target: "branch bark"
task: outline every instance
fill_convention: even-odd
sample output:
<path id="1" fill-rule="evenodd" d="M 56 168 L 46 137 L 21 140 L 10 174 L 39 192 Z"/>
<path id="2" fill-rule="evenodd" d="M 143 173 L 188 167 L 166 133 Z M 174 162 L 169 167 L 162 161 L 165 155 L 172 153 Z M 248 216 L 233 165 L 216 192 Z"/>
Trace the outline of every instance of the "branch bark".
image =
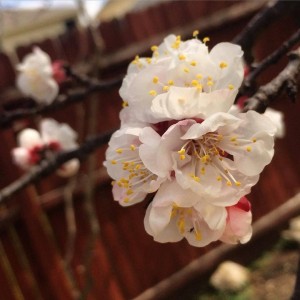
<path id="1" fill-rule="evenodd" d="M 251 65 L 252 69 L 251 73 L 246 77 L 246 78 L 241 88 L 240 87 L 240 92 L 242 95 L 247 94 L 252 90 L 255 79 L 267 68 L 271 65 L 276 63 L 295 45 L 300 41 L 300 29 L 298 29 L 295 33 L 270 55 L 263 60 L 258 64 L 256 64 L 254 68 Z"/>
<path id="2" fill-rule="evenodd" d="M 300 72 L 300 47 L 295 51 L 291 52 L 289 55 L 290 60 L 288 64 L 275 78 L 265 85 L 259 88 L 257 92 L 253 96 L 247 100 L 247 103 L 243 110 L 243 112 L 250 110 L 254 110 L 258 112 L 263 113 L 270 103 L 277 97 L 278 97 L 283 90 L 286 89 L 288 96 L 294 101 L 297 93 L 297 82 Z"/>
<path id="3" fill-rule="evenodd" d="M 27 108 L 14 110 L 10 112 L 5 111 L 0 114 L 0 129 L 9 128 L 14 121 L 37 115 L 41 114 L 55 111 L 70 104 L 79 102 L 85 100 L 87 96 L 95 92 L 107 90 L 120 85 L 123 79 L 123 75 L 121 77 L 114 79 L 106 81 L 99 81 L 94 79 L 90 79 L 88 87 L 81 88 L 80 90 L 72 91 L 69 94 L 59 95 L 55 101 L 49 105 L 42 106 L 38 106 L 33 108 Z"/>
<path id="4" fill-rule="evenodd" d="M 240 45 L 243 49 L 245 53 L 244 57 L 246 61 L 249 65 L 253 62 L 253 58 L 252 51 L 253 45 L 259 33 L 273 22 L 297 5 L 297 1 L 292 1 L 278 0 L 274 2 L 270 1 L 266 8 L 257 13 L 247 25 L 243 31 L 234 38 L 232 42 Z"/>
<path id="5" fill-rule="evenodd" d="M 39 165 L 35 166 L 27 173 L 0 191 L 0 203 L 23 189 L 31 184 L 36 182 L 42 178 L 48 176 L 56 170 L 62 165 L 66 162 L 74 158 L 77 158 L 81 160 L 85 159 L 87 155 L 108 142 L 114 130 L 102 134 L 89 139 L 79 147 L 77 149 L 60 153 L 52 160 L 43 160 Z"/>

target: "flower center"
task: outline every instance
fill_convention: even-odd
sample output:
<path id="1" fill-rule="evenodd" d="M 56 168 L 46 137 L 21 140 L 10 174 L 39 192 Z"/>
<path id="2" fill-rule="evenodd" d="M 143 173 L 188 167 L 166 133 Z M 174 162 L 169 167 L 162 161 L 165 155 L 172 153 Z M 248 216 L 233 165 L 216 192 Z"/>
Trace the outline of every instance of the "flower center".
<path id="1" fill-rule="evenodd" d="M 199 140 L 188 140 L 182 147 L 178 152 L 179 158 L 182 161 L 186 160 L 187 154 L 191 159 L 192 168 L 195 171 L 189 174 L 194 181 L 199 182 L 201 181 L 201 176 L 205 176 L 207 167 L 212 167 L 215 173 L 216 179 L 218 181 L 226 180 L 226 186 L 232 186 L 234 183 L 237 187 L 241 185 L 241 183 L 235 179 L 231 172 L 227 169 L 226 165 L 223 161 L 224 157 L 231 159 L 231 156 L 219 147 L 220 142 L 223 140 L 223 136 L 215 132 L 210 132 L 203 135 Z"/>
<path id="2" fill-rule="evenodd" d="M 177 218 L 176 219 L 176 224 L 178 231 L 181 235 L 185 235 L 187 232 L 192 233 L 195 235 L 196 240 L 200 241 L 202 239 L 202 235 L 200 229 L 200 224 L 198 216 L 196 212 L 193 208 L 185 208 L 179 207 L 175 204 L 173 204 L 173 207 L 171 213 L 171 219 Z"/>
<path id="3" fill-rule="evenodd" d="M 145 167 L 138 154 L 138 146 L 133 144 L 129 146 L 131 147 L 119 148 L 115 151 L 120 157 L 111 161 L 111 164 L 122 164 L 122 170 L 126 172 L 122 175 L 125 175 L 115 182 L 121 187 L 125 189 L 127 197 L 124 200 L 125 204 L 131 201 L 130 196 L 142 189 L 143 186 L 148 182 L 157 178 L 157 176 L 152 173 Z"/>

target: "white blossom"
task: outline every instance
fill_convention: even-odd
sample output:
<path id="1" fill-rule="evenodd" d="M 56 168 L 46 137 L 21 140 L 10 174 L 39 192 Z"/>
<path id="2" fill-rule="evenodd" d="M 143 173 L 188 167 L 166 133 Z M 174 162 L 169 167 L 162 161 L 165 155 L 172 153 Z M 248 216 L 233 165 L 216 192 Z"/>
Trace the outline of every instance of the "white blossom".
<path id="1" fill-rule="evenodd" d="M 20 132 L 17 138 L 18 147 L 12 150 L 12 156 L 15 163 L 24 170 L 28 170 L 34 165 L 39 163 L 43 159 L 49 157 L 49 155 L 62 151 L 71 150 L 77 148 L 78 144 L 76 143 L 77 133 L 66 124 L 61 124 L 52 119 L 43 119 L 40 124 L 40 130 L 38 131 L 34 129 L 25 129 Z M 80 165 L 78 159 L 72 159 L 61 166 L 57 173 L 63 177 L 69 177 L 75 175 L 78 171 Z"/>
<path id="2" fill-rule="evenodd" d="M 149 140 L 147 135 L 142 135 L 143 128 L 130 128 L 126 127 L 115 132 L 112 137 L 109 143 L 109 146 L 106 152 L 106 160 L 104 163 L 110 176 L 115 180 L 113 183 L 113 191 L 114 199 L 120 202 L 120 204 L 125 206 L 134 204 L 143 200 L 148 193 L 155 192 L 163 181 L 167 178 L 168 174 L 167 172 L 162 172 L 158 175 L 150 171 L 144 164 L 141 158 L 141 149 L 140 149 L 142 142 L 149 145 L 149 152 L 153 155 L 158 142 L 159 142 L 161 137 L 157 136 Z"/>
<path id="3" fill-rule="evenodd" d="M 226 221 L 227 213 L 225 208 L 208 204 L 204 201 L 200 201 L 199 196 L 190 190 L 185 190 L 180 187 L 175 180 L 163 183 L 153 199 L 152 203 L 148 206 L 144 222 L 147 233 L 153 236 L 154 240 L 162 243 L 169 242 L 177 242 L 184 238 L 193 246 L 201 247 L 219 239 L 224 231 Z"/>
<path id="4" fill-rule="evenodd" d="M 253 111 L 235 116 L 225 113 L 216 113 L 202 122 L 194 120 L 186 120 L 180 121 L 169 127 L 167 131 L 163 134 L 155 152 L 151 151 L 146 145 L 140 146 L 147 155 L 143 155 L 143 162 L 154 174 L 159 174 L 159 172 L 174 171 L 177 182 L 185 190 L 190 189 L 206 201 L 214 205 L 227 206 L 234 205 L 243 196 L 249 193 L 250 189 L 257 181 L 260 173 L 272 158 L 274 152 L 273 145 L 274 125 L 265 117 Z M 152 129 L 148 129 L 148 137 L 157 133 Z"/>
<path id="5" fill-rule="evenodd" d="M 238 89 L 241 84 L 243 77 L 243 65 L 241 57 L 243 53 L 238 45 L 227 43 L 221 43 L 217 45 L 209 52 L 207 46 L 197 39 L 182 42 L 179 36 L 169 35 L 159 47 L 152 46 L 153 54 L 151 58 L 142 58 L 136 57 L 134 61 L 129 65 L 127 75 L 124 79 L 120 92 L 121 96 L 128 107 L 124 108 L 130 110 L 137 120 L 154 123 L 170 119 L 178 119 L 202 116 L 207 113 L 203 110 L 208 109 L 210 113 L 217 111 L 213 109 L 215 101 L 222 102 L 224 112 L 228 110 L 233 103 Z M 182 102 L 189 101 L 189 108 L 185 113 L 174 118 L 167 115 L 155 108 L 160 103 L 173 101 L 174 95 L 181 95 L 176 100 L 180 106 Z M 154 108 L 151 108 L 152 103 L 156 103 Z"/>
<path id="6" fill-rule="evenodd" d="M 58 94 L 58 90 L 59 90 L 57 82 L 53 79 L 53 71 L 50 58 L 47 53 L 43 52 L 39 47 L 35 47 L 32 53 L 28 54 L 24 59 L 17 67 L 17 69 L 19 72 L 17 79 L 17 85 L 21 92 L 28 96 L 32 97 L 36 102 L 43 104 L 50 104 L 55 99 Z"/>

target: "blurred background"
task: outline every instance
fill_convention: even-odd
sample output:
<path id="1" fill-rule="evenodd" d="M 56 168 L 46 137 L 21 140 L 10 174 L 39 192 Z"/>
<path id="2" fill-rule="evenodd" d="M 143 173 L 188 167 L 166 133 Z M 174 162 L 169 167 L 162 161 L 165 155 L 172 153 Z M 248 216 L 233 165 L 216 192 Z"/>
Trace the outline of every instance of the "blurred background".
<path id="1" fill-rule="evenodd" d="M 102 166 L 106 146 L 98 150 L 82 165 L 80 173 L 76 179 L 68 180 L 51 175 L 0 204 L 0 300 L 26 300 L 45 299 L 50 300 L 85 299 L 106 300 L 131 299 L 183 268 L 194 260 L 200 258 L 219 246 L 217 243 L 201 249 L 191 247 L 184 241 L 174 244 L 157 244 L 144 230 L 143 220 L 146 208 L 145 202 L 125 209 L 112 200 L 110 180 Z M 267 1 L 233 1 L 99 0 L 39 0 L 0 0 L 0 102 L 2 111 L 13 109 L 23 101 L 23 97 L 15 88 L 15 65 L 36 46 L 48 53 L 53 60 L 61 59 L 69 63 L 76 71 L 102 79 L 114 78 L 125 74 L 128 64 L 136 55 L 145 56 L 150 54 L 150 46 L 161 43 L 165 36 L 171 33 L 181 35 L 183 39 L 191 38 L 193 31 L 197 29 L 200 37 L 210 36 L 209 48 L 222 41 L 231 41 L 260 9 L 266 5 Z M 283 97 L 272 106 L 285 113 L 286 133 L 284 138 L 277 141 L 274 161 L 265 169 L 249 197 L 252 202 L 254 221 L 273 211 L 298 193 L 300 179 L 299 100 L 295 105 Z M 82 102 L 66 106 L 60 110 L 42 115 L 67 123 L 79 133 L 79 139 L 82 143 L 87 136 L 119 127 L 119 114 L 122 104 L 117 88 L 95 93 Z M 279 17 L 256 38 L 254 49 L 255 58 L 259 61 L 273 51 L 299 27 L 299 10 L 294 10 Z M 10 157 L 10 150 L 16 146 L 16 134 L 25 127 L 36 127 L 40 117 L 15 122 L 12 128 L 1 129 L 0 188 L 5 187 L 23 174 L 13 164 Z M 236 261 L 248 261 L 269 247 L 276 240 L 280 228 L 273 228 L 268 234 L 240 248 L 234 255 Z M 285 56 L 280 62 L 266 71 L 259 79 L 259 85 L 268 82 L 288 63 Z M 179 287 L 174 285 L 174 296 Z"/>

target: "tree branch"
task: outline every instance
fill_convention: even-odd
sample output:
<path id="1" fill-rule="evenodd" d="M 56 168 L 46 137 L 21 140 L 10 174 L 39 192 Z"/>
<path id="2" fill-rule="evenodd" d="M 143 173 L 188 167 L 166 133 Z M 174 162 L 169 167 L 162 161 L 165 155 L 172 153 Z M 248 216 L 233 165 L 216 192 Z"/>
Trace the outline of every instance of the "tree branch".
<path id="1" fill-rule="evenodd" d="M 290 60 L 287 66 L 271 81 L 265 85 L 259 88 L 257 92 L 253 96 L 247 100 L 247 103 L 243 110 L 245 112 L 249 110 L 254 110 L 263 113 L 270 103 L 285 89 L 286 89 L 288 96 L 294 101 L 297 93 L 297 83 L 298 77 L 300 73 L 300 47 L 295 51 L 291 52 L 289 55 Z"/>
<path id="2" fill-rule="evenodd" d="M 270 25 L 273 22 L 278 19 L 278 17 L 283 15 L 293 7 L 296 7 L 297 1 L 292 1 L 278 0 L 274 2 L 270 1 L 266 8 L 257 13 L 247 25 L 243 31 L 234 38 L 232 42 L 240 45 L 243 49 L 245 53 L 244 57 L 246 61 L 249 65 L 253 62 L 252 48 L 254 43 L 257 38 L 258 34 L 263 29 Z"/>
<path id="3" fill-rule="evenodd" d="M 265 69 L 271 65 L 276 63 L 295 45 L 300 41 L 300 29 L 298 29 L 295 33 L 270 55 L 267 57 L 253 68 L 252 69 L 251 73 L 247 76 L 241 88 L 240 89 L 240 93 L 243 95 L 248 93 L 251 92 L 251 91 L 253 87 L 254 81 Z"/>
<path id="4" fill-rule="evenodd" d="M 44 160 L 38 165 L 31 168 L 29 172 L 25 174 L 21 177 L 0 191 L 0 203 L 11 196 L 20 191 L 29 185 L 36 182 L 42 178 L 48 176 L 56 170 L 62 165 L 66 162 L 74 158 L 77 158 L 81 160 L 85 159 L 87 155 L 108 142 L 112 134 L 116 130 L 112 130 L 103 134 L 93 137 L 89 139 L 79 147 L 74 150 L 63 152 L 55 156 L 53 160 Z"/>
<path id="5" fill-rule="evenodd" d="M 0 129 L 8 128 L 14 121 L 32 116 L 50 112 L 55 111 L 61 108 L 70 104 L 82 101 L 89 95 L 95 92 L 100 91 L 107 90 L 120 85 L 123 79 L 123 76 L 114 79 L 106 81 L 99 81 L 95 79 L 90 79 L 88 87 L 82 88 L 78 90 L 73 91 L 63 95 L 59 95 L 55 101 L 49 105 L 39 106 L 33 108 L 29 108 L 19 109 L 11 111 L 5 111 L 0 114 Z"/>

